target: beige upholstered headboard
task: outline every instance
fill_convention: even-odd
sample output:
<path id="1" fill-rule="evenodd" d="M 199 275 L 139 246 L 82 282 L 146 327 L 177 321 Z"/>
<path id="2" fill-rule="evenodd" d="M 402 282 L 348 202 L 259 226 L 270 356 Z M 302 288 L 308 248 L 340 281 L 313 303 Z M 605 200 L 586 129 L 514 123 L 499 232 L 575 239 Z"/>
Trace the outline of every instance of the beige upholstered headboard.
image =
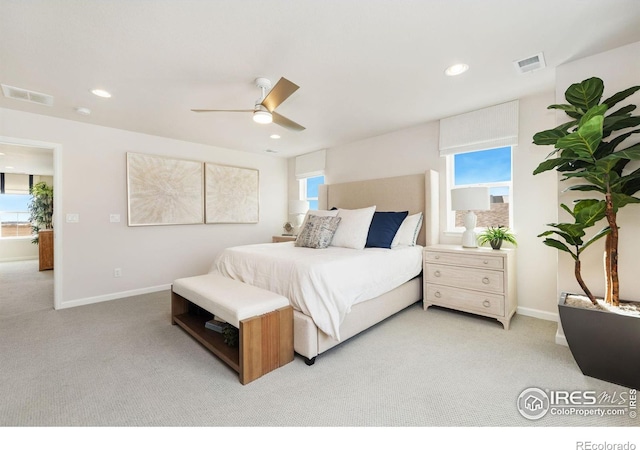
<path id="1" fill-rule="evenodd" d="M 409 211 L 409 214 L 415 214 L 421 211 L 424 215 L 423 226 L 418 241 L 418 245 L 432 245 L 438 243 L 438 228 L 439 224 L 438 215 L 438 172 L 428 170 L 425 174 L 420 174 L 326 185 L 320 186 L 319 195 L 319 209 L 330 209 L 334 207 L 348 209 L 357 209 L 375 205 L 377 211 Z"/>

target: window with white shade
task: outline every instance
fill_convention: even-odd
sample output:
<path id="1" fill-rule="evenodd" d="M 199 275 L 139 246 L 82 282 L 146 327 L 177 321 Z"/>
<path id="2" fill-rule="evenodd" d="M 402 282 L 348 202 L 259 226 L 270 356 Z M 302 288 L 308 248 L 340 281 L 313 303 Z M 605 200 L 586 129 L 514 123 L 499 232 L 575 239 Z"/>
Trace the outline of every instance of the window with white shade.
<path id="1" fill-rule="evenodd" d="M 488 187 L 490 194 L 490 210 L 474 212 L 477 216 L 477 227 L 481 228 L 491 226 L 507 226 L 513 229 L 512 162 L 512 150 L 518 143 L 518 100 L 443 119 L 440 122 L 440 155 L 446 159 L 447 201 L 447 230 L 452 231 L 459 231 L 463 229 L 462 219 L 466 211 L 451 211 L 450 189 L 464 187 Z"/>

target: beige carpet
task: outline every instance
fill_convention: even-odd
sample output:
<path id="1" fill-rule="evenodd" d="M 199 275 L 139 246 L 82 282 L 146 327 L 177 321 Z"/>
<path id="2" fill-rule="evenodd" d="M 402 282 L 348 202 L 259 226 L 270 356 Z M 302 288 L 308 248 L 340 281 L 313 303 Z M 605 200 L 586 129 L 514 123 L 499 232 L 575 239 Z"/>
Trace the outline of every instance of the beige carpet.
<path id="1" fill-rule="evenodd" d="M 39 264 L 38 259 L 13 262 L 0 262 L 0 318 L 42 310 L 52 310 L 54 305 L 53 294 L 54 285 L 53 270 L 39 271 Z"/>
<path id="2" fill-rule="evenodd" d="M 522 438 L 524 429 L 543 427 L 550 429 L 575 428 L 577 435 L 584 436 L 587 426 L 591 437 L 596 427 L 638 427 L 639 419 L 611 416 L 548 415 L 536 421 L 525 419 L 517 411 L 516 400 L 525 388 L 536 387 L 547 390 L 588 390 L 611 393 L 625 391 L 619 386 L 582 376 L 567 348 L 554 344 L 555 323 L 516 315 L 508 332 L 496 321 L 437 308 L 424 311 L 419 303 L 318 357 L 316 364 L 308 368 L 301 358 L 243 387 L 234 373 L 178 327 L 170 325 L 170 297 L 167 291 L 56 311 L 48 307 L 25 313 L 0 316 L 0 427 L 104 427 L 202 427 L 248 427 L 265 432 L 273 427 L 287 427 L 305 435 L 320 433 L 306 427 L 329 427 L 333 430 L 378 427 L 413 428 L 455 427 L 499 429 L 502 437 L 512 429 Z M 451 430 L 451 439 L 459 435 Z"/>

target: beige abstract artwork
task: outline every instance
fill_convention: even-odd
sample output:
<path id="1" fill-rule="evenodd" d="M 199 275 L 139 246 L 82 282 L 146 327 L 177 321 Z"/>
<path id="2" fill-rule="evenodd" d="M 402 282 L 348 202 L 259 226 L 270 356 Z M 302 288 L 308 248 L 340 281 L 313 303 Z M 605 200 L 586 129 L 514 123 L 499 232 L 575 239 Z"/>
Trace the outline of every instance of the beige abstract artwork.
<path id="1" fill-rule="evenodd" d="M 257 223 L 259 219 L 259 170 L 205 163 L 206 203 L 206 223 Z"/>
<path id="2" fill-rule="evenodd" d="M 194 161 L 175 159 L 159 156 L 135 153 L 127 153 L 128 226 L 191 224 L 204 223 L 203 163 Z"/>

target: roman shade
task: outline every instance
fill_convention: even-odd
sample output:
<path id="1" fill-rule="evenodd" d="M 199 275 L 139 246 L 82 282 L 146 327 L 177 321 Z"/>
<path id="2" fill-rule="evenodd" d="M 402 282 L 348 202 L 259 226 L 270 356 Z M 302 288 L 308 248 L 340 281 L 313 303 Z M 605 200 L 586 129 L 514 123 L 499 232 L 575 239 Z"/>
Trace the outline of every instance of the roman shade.
<path id="1" fill-rule="evenodd" d="M 30 176 L 26 174 L 6 173 L 4 175 L 4 194 L 30 194 Z"/>
<path id="2" fill-rule="evenodd" d="M 309 178 L 324 175 L 326 160 L 326 150 L 323 149 L 318 151 L 298 156 L 295 161 L 295 175 L 297 179 Z"/>
<path id="3" fill-rule="evenodd" d="M 508 146 L 515 146 L 518 142 L 518 100 L 497 105 L 440 120 L 440 136 L 439 147 L 441 156 Z"/>

